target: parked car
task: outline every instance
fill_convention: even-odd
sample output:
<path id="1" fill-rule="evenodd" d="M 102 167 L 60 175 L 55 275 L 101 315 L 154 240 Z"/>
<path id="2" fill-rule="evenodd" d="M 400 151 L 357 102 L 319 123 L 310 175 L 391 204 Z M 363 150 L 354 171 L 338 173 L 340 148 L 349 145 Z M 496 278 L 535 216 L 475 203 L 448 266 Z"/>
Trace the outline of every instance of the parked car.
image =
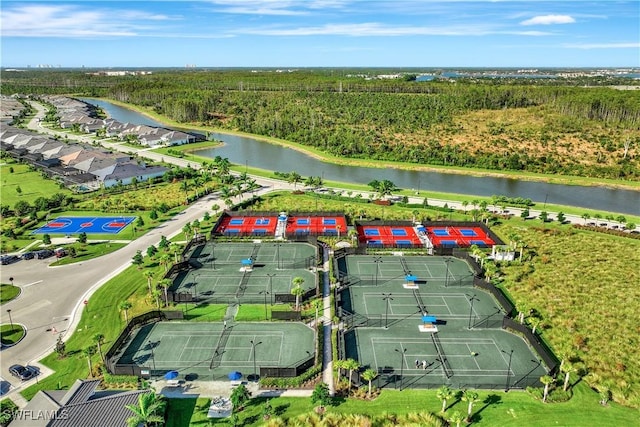
<path id="1" fill-rule="evenodd" d="M 54 254 L 52 250 L 46 249 L 42 250 L 40 250 L 35 252 L 35 255 L 36 259 L 45 259 L 52 256 Z"/>
<path id="2" fill-rule="evenodd" d="M 24 366 L 16 364 L 9 367 L 9 372 L 15 377 L 20 379 L 24 381 L 31 379 L 38 375 L 38 369 L 34 367 L 30 366 Z"/>
<path id="3" fill-rule="evenodd" d="M 11 264 L 15 262 L 19 261 L 20 258 L 18 256 L 14 255 L 2 255 L 0 258 L 0 264 L 2 265 L 6 265 Z"/>
<path id="4" fill-rule="evenodd" d="M 29 260 L 34 258 L 35 257 L 35 253 L 31 251 L 21 254 L 23 255 L 21 256 L 23 260 Z"/>
<path id="5" fill-rule="evenodd" d="M 59 258 L 63 257 L 67 255 L 67 250 L 64 248 L 56 248 L 55 250 L 54 248 L 54 253 L 57 258 Z"/>

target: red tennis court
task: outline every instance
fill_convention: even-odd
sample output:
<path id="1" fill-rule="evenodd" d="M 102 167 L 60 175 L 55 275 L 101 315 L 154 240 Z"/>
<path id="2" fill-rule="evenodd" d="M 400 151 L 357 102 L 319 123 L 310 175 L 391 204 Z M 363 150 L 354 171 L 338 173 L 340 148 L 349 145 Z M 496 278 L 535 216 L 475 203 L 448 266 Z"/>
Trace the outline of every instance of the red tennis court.
<path id="1" fill-rule="evenodd" d="M 386 225 L 358 225 L 357 229 L 360 241 L 365 243 L 369 246 L 400 247 L 406 247 L 423 246 L 424 242 L 418 235 L 414 227 L 397 225 L 392 226 Z"/>
<path id="2" fill-rule="evenodd" d="M 303 234 L 320 235 L 345 235 L 347 229 L 346 218 L 343 216 L 315 216 L 295 215 L 295 214 L 287 217 L 287 222 L 286 231 L 287 235 L 299 235 Z"/>
<path id="3" fill-rule="evenodd" d="M 278 220 L 278 216 L 236 216 L 224 215 L 214 231 L 228 236 L 237 235 L 274 235 L 275 233 Z"/>
<path id="4" fill-rule="evenodd" d="M 424 231 L 434 247 L 468 247 L 474 245 L 481 247 L 489 247 L 497 244 L 486 232 L 482 227 L 474 226 L 456 226 L 450 225 L 446 226 L 442 226 L 431 226 L 423 227 Z"/>

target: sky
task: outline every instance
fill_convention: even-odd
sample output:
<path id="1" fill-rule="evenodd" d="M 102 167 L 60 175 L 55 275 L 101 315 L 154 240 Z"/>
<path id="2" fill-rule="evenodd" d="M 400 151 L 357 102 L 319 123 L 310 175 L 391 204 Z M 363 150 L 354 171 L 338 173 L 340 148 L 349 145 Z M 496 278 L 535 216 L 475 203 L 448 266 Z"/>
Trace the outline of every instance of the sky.
<path id="1" fill-rule="evenodd" d="M 524 0 L 274 0 L 91 1 L 69 0 L 19 1 L 3 0 L 0 4 L 1 66 L 6 67 L 35 67 L 43 65 L 66 67 L 280 67 L 510 67 L 522 68 L 555 67 L 640 67 L 640 1 Z"/>

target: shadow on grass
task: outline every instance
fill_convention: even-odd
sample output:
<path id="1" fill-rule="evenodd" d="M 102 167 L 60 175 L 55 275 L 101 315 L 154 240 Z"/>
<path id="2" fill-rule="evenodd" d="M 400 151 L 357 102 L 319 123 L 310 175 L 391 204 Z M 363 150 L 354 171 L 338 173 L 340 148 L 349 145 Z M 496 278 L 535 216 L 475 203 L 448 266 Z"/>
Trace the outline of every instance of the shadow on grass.
<path id="1" fill-rule="evenodd" d="M 190 425 L 192 415 L 196 409 L 196 399 L 190 399 L 181 398 L 177 399 L 167 399 L 166 413 L 168 416 L 166 426 L 169 427 L 189 427 Z M 202 407 L 197 409 L 202 410 Z"/>
<path id="2" fill-rule="evenodd" d="M 483 401 L 484 405 L 477 411 L 472 415 L 471 419 L 474 423 L 482 419 L 480 414 L 488 407 L 492 405 L 497 405 L 502 404 L 502 397 L 498 395 L 494 394 L 489 394 Z"/>

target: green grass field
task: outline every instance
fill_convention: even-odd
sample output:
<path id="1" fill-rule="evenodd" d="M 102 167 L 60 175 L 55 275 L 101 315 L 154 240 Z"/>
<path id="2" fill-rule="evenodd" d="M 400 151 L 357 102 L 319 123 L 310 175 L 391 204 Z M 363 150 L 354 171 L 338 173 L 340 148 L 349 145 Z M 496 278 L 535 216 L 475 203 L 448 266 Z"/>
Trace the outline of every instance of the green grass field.
<path id="1" fill-rule="evenodd" d="M 3 345 L 12 345 L 16 343 L 22 339 L 26 333 L 25 328 L 20 325 L 16 324 L 2 324 L 0 327 L 0 334 L 1 340 Z"/>
<path id="2" fill-rule="evenodd" d="M 21 290 L 19 287 L 8 284 L 0 284 L 0 304 L 3 304 L 12 300 L 20 294 Z"/>
<path id="3" fill-rule="evenodd" d="M 66 195 L 70 195 L 71 191 L 60 187 L 55 181 L 42 178 L 41 173 L 35 170 L 30 170 L 29 165 L 18 163 L 10 159 L 3 159 L 4 163 L 0 168 L 0 175 L 2 178 L 2 204 L 13 207 L 17 201 L 25 201 L 31 204 L 39 197 L 43 197 L 47 198 L 56 193 L 61 193 Z M 18 188 L 20 188 L 21 192 L 17 192 Z"/>
<path id="4" fill-rule="evenodd" d="M 474 405 L 473 414 L 473 425 L 486 426 L 526 426 L 539 427 L 554 425 L 566 427 L 578 427 L 602 425 L 621 426 L 630 425 L 637 415 L 636 411 L 616 404 L 600 405 L 596 394 L 592 393 L 584 383 L 575 388 L 574 396 L 569 402 L 546 404 L 535 400 L 527 393 L 523 392 L 479 391 L 479 402 Z M 400 416 L 421 411 L 439 414 L 441 403 L 434 390 L 385 390 L 373 401 L 353 399 L 336 399 L 335 406 L 328 407 L 327 414 L 334 413 L 347 415 L 352 414 L 363 414 L 373 418 L 393 413 Z M 233 426 L 232 419 L 208 420 L 206 416 L 210 403 L 210 399 L 200 398 L 196 399 L 169 399 L 169 407 L 172 415 L 167 426 L 176 427 L 199 426 Z M 279 397 L 268 400 L 274 411 L 274 416 L 286 421 L 280 425 L 309 425 L 300 422 L 295 418 L 308 415 L 315 405 L 311 403 L 310 398 L 287 398 Z M 258 398 L 250 401 L 242 412 L 238 412 L 238 425 L 251 426 L 267 425 L 262 418 L 262 409 L 266 399 Z M 448 403 L 446 414 L 458 411 L 466 415 L 468 403 L 458 400 Z M 187 418 L 188 411 L 193 411 L 191 418 Z"/>

